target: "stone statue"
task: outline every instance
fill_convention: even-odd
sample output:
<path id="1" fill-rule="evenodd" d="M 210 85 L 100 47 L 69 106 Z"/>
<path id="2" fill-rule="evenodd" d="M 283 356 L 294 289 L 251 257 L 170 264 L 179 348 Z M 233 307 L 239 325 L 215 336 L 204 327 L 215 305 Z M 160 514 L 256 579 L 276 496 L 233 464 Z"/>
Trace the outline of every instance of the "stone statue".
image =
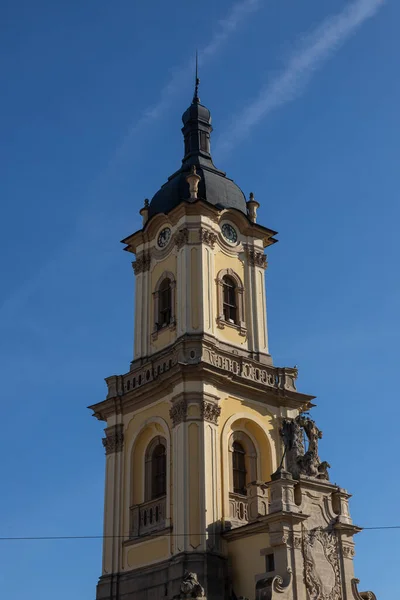
<path id="1" fill-rule="evenodd" d="M 180 590 L 180 598 L 204 598 L 204 590 L 198 580 L 196 573 L 185 571 L 184 576 L 181 583 Z"/>
<path id="2" fill-rule="evenodd" d="M 295 479 L 302 475 L 328 480 L 329 479 L 328 470 L 330 466 L 326 461 L 321 462 L 318 453 L 318 442 L 322 437 L 322 432 L 319 430 L 314 421 L 304 415 L 299 415 L 294 419 L 284 419 L 282 423 L 280 433 L 284 443 L 287 468 L 292 474 Z M 306 452 L 303 440 L 305 434 L 308 441 L 308 447 Z"/>

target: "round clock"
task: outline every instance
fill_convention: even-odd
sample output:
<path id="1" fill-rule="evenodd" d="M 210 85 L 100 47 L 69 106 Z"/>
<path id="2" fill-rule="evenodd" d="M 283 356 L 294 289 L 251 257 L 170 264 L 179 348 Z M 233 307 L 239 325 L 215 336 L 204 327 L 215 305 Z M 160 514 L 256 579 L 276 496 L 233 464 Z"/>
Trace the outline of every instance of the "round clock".
<path id="1" fill-rule="evenodd" d="M 236 243 L 237 241 L 237 233 L 235 229 L 232 225 L 226 223 L 222 225 L 221 230 L 223 235 L 228 242 L 232 243 Z"/>
<path id="2" fill-rule="evenodd" d="M 167 228 L 162 229 L 158 236 L 157 242 L 159 247 L 163 248 L 167 245 L 169 240 L 170 240 L 171 234 L 171 230 L 169 227 L 165 227 Z"/>

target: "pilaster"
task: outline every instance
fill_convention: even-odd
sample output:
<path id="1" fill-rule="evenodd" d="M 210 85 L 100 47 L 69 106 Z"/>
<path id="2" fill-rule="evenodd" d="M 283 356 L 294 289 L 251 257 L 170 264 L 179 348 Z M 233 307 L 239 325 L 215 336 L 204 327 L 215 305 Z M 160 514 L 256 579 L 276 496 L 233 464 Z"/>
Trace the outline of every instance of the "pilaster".
<path id="1" fill-rule="evenodd" d="M 105 431 L 106 436 L 102 439 L 105 450 L 106 459 L 104 522 L 103 561 L 103 567 L 102 571 L 103 575 L 116 573 L 119 572 L 121 563 L 121 541 L 123 486 L 123 448 L 124 440 L 123 425 L 119 418 L 119 422 L 106 428 Z M 117 418 L 122 416 L 117 414 Z"/>

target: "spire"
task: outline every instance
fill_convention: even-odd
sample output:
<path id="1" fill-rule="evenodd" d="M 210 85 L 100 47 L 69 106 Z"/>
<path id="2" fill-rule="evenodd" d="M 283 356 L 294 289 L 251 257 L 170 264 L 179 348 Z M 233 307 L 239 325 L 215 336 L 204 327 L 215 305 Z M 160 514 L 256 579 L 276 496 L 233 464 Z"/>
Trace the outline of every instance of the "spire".
<path id="1" fill-rule="evenodd" d="M 183 126 L 182 130 L 184 137 L 185 146 L 183 163 L 189 166 L 193 164 L 205 164 L 212 165 L 210 150 L 211 118 L 210 111 L 200 103 L 200 99 L 198 95 L 200 80 L 198 76 L 198 53 L 196 50 L 195 75 L 195 83 L 193 99 L 191 104 L 182 116 Z"/>
<path id="2" fill-rule="evenodd" d="M 198 96 L 198 90 L 200 82 L 200 80 L 198 76 L 198 52 L 196 49 L 196 58 L 195 77 L 195 86 L 193 99 L 193 103 L 200 103 L 200 99 Z"/>

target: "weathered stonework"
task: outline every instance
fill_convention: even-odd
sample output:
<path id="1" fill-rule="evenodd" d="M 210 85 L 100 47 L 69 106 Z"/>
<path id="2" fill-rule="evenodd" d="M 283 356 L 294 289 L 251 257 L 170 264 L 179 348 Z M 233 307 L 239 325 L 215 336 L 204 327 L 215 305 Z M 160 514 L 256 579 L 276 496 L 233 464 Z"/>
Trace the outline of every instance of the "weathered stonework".
<path id="1" fill-rule="evenodd" d="M 280 433 L 283 440 L 286 451 L 286 462 L 288 471 L 296 478 L 303 475 L 319 479 L 328 480 L 329 477 L 327 469 L 331 466 L 325 461 L 321 462 L 318 453 L 318 440 L 322 438 L 322 431 L 318 429 L 314 421 L 304 415 L 300 415 L 293 419 L 283 419 Z M 308 439 L 308 449 L 305 451 L 303 440 L 305 433 Z"/>
<path id="2" fill-rule="evenodd" d="M 211 247 L 213 248 L 218 236 L 213 232 L 209 230 L 202 227 L 199 229 L 200 241 L 204 243 L 205 243 Z"/>
<path id="3" fill-rule="evenodd" d="M 204 420 L 218 425 L 218 419 L 221 413 L 221 407 L 214 403 L 206 401 L 203 401 L 201 407 L 201 415 Z"/>
<path id="4" fill-rule="evenodd" d="M 304 534 L 304 551 L 305 573 L 305 581 L 310 600 L 342 600 L 342 591 L 340 572 L 338 546 L 337 538 L 335 532 L 327 531 L 319 527 L 311 531 Z"/>
<path id="5" fill-rule="evenodd" d="M 123 426 L 122 424 L 118 424 L 105 429 L 106 437 L 101 440 L 105 449 L 106 455 L 122 451 L 124 439 Z"/>
<path id="6" fill-rule="evenodd" d="M 184 228 L 175 234 L 175 246 L 176 244 L 178 250 L 188 243 L 189 237 L 189 230 L 188 228 Z"/>
<path id="7" fill-rule="evenodd" d="M 143 253 L 137 257 L 136 261 L 132 262 L 132 265 L 135 275 L 139 275 L 138 274 L 149 270 L 151 262 L 151 257 L 149 253 Z"/>
<path id="8" fill-rule="evenodd" d="M 265 254 L 263 252 L 257 251 L 253 249 L 247 248 L 246 255 L 247 253 L 248 260 L 250 265 L 253 266 L 260 267 L 264 269 L 268 268 L 267 267 L 267 258 Z"/>
<path id="9" fill-rule="evenodd" d="M 353 559 L 355 555 L 355 552 L 354 547 L 350 546 L 344 546 L 343 545 L 342 550 L 344 557 L 348 558 Z"/>
<path id="10" fill-rule="evenodd" d="M 174 402 L 170 410 L 170 416 L 173 423 L 173 427 L 174 427 L 181 423 L 185 421 L 187 417 L 187 401 L 184 399 Z"/>

